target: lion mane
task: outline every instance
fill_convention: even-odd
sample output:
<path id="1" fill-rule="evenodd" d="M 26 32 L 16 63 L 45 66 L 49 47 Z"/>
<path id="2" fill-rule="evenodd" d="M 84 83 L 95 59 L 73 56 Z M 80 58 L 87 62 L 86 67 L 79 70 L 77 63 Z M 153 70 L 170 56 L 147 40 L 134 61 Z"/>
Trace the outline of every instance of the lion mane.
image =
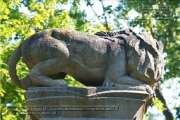
<path id="1" fill-rule="evenodd" d="M 106 32 L 100 31 L 102 32 L 98 32 L 94 35 L 97 35 L 105 39 L 107 39 L 114 42 L 118 42 L 118 44 L 123 45 L 127 50 L 126 49 L 127 65 L 127 72 L 131 77 L 141 79 L 139 80 L 145 81 L 149 84 L 151 85 L 161 78 L 163 67 L 164 69 L 164 62 L 162 58 L 163 44 L 154 39 L 150 33 L 144 32 L 136 33 L 134 30 L 130 29 L 126 29 L 122 31 L 112 32 Z"/>

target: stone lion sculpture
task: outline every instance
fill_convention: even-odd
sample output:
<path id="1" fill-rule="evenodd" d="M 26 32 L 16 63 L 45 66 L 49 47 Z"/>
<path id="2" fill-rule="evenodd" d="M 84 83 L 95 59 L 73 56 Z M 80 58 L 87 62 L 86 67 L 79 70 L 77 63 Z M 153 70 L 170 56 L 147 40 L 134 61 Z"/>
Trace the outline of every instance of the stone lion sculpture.
<path id="1" fill-rule="evenodd" d="M 115 32 L 99 32 L 94 35 L 86 34 L 75 31 L 55 28 L 57 29 L 49 29 L 41 31 L 31 36 L 26 40 L 13 52 L 11 56 L 8 64 L 10 76 L 13 82 L 19 87 L 23 89 L 34 86 L 67 86 L 67 83 L 63 79 L 67 73 L 73 76 L 77 80 L 85 85 L 90 86 L 104 86 L 117 87 L 120 85 L 133 85 L 131 86 L 147 85 L 147 91 L 151 91 L 150 85 L 151 87 L 155 82 L 161 78 L 163 71 L 164 66 L 162 57 L 163 45 L 152 37 L 149 33 L 141 32 L 143 33 L 137 33 L 130 29 L 126 29 L 121 31 Z M 25 78 L 20 81 L 16 73 L 16 64 L 22 56 L 24 62 L 30 70 L 29 74 Z"/>

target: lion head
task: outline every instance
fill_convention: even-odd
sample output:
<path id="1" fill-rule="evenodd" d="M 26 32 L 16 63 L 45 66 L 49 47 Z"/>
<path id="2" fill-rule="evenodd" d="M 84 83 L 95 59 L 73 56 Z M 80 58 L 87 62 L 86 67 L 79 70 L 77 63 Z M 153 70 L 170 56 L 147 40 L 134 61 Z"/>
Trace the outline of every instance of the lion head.
<path id="1" fill-rule="evenodd" d="M 114 41 L 118 41 L 118 45 L 119 44 L 123 45 L 126 49 L 127 63 L 127 74 L 132 77 L 138 79 L 147 83 L 150 85 L 154 84 L 155 82 L 161 78 L 163 73 L 164 65 L 162 54 L 163 50 L 163 44 L 154 39 L 150 33 L 144 32 L 137 33 L 133 30 L 129 28 L 122 31 L 114 32 L 99 32 L 94 35 L 96 35 L 100 36 L 106 39 L 112 40 L 117 39 Z"/>

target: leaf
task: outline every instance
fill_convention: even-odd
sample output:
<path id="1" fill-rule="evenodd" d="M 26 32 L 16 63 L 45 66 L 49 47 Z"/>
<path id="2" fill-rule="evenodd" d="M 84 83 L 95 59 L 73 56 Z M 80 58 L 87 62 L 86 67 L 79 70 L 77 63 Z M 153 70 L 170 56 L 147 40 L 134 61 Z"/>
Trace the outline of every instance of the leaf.
<path id="1" fill-rule="evenodd" d="M 10 9 L 5 9 L 4 12 L 7 16 L 8 15 L 10 11 L 8 10 Z"/>
<path id="2" fill-rule="evenodd" d="M 71 76 L 70 75 L 66 75 L 65 80 L 68 84 L 68 86 L 75 86 L 73 87 L 78 86 L 84 87 L 82 86 L 85 86 L 81 83 L 77 81 Z"/>
<path id="3" fill-rule="evenodd" d="M 6 19 L 4 20 L 8 19 L 8 16 L 7 15 L 3 15 L 2 19 Z"/>
<path id="4" fill-rule="evenodd" d="M 9 114 L 2 117 L 4 118 L 2 119 L 7 120 L 18 120 L 15 115 L 11 114 Z"/>
<path id="5" fill-rule="evenodd" d="M 162 102 L 157 98 L 156 97 L 153 101 L 154 104 L 157 109 L 162 112 L 163 110 L 164 112 L 165 108 Z"/>
<path id="6" fill-rule="evenodd" d="M 1 86 L 0 89 L 0 97 L 4 97 L 5 90 L 4 92 L 4 90 Z"/>

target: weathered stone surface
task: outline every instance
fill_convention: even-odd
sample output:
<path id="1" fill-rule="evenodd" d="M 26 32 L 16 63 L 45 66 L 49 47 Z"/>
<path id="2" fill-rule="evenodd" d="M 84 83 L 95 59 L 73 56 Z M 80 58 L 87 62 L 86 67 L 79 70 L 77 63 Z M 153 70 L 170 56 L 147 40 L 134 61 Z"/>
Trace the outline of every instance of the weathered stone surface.
<path id="1" fill-rule="evenodd" d="M 80 82 L 88 86 L 107 86 L 111 87 L 114 86 L 118 86 L 122 84 L 133 85 L 139 85 L 143 84 L 152 86 L 162 76 L 164 64 L 163 63 L 162 53 L 163 45 L 156 40 L 148 33 L 137 33 L 131 29 L 127 29 L 117 32 L 99 32 L 95 35 L 91 35 L 82 33 L 76 31 L 61 29 L 48 29 L 39 32 L 31 36 L 20 45 L 13 53 L 9 61 L 9 72 L 12 79 L 15 84 L 19 87 L 25 89 L 29 87 L 42 86 L 47 86 L 51 87 L 56 86 L 66 86 L 67 84 L 63 79 L 67 72 Z M 16 74 L 16 64 L 22 55 L 24 63 L 31 69 L 29 75 L 20 81 Z M 152 95 L 152 90 L 147 85 L 147 90 Z"/>
<path id="2" fill-rule="evenodd" d="M 136 33 L 131 28 L 116 32 L 99 32 L 94 35 L 91 35 L 75 31 L 55 28 L 57 29 L 49 29 L 41 31 L 31 36 L 26 40 L 15 50 L 11 56 L 8 64 L 10 76 L 13 82 L 20 88 L 27 90 L 25 94 L 28 111 L 32 119 L 35 120 L 61 119 L 63 120 L 72 118 L 85 120 L 102 119 L 121 119 L 123 120 L 128 119 L 141 120 L 146 108 L 145 107 L 145 102 L 153 96 L 153 91 L 151 88 L 155 82 L 159 80 L 163 73 L 164 64 L 162 55 L 163 45 L 152 37 L 149 33 Z M 21 57 L 30 70 L 29 74 L 24 78 L 21 81 L 16 74 L 16 65 Z M 87 86 L 103 86 L 101 87 L 93 87 L 79 88 L 67 87 L 67 83 L 63 80 L 66 74 L 70 74 L 77 80 Z M 114 110 L 110 108 L 119 108 Z M 58 110 L 59 107 L 63 109 Z"/>
<path id="3" fill-rule="evenodd" d="M 108 120 L 114 119 L 123 120 L 131 120 L 136 118 L 136 120 L 141 120 L 145 111 L 145 103 L 150 97 L 143 86 L 132 87 L 125 85 L 120 88 L 112 87 L 114 88 L 104 87 L 86 87 L 82 88 L 70 87 L 42 87 L 30 88 L 25 92 L 26 103 L 29 111 L 28 111 L 33 120 L 47 120 L 52 119 L 56 120 L 60 119 L 65 120 L 99 120 L 103 119 Z"/>

